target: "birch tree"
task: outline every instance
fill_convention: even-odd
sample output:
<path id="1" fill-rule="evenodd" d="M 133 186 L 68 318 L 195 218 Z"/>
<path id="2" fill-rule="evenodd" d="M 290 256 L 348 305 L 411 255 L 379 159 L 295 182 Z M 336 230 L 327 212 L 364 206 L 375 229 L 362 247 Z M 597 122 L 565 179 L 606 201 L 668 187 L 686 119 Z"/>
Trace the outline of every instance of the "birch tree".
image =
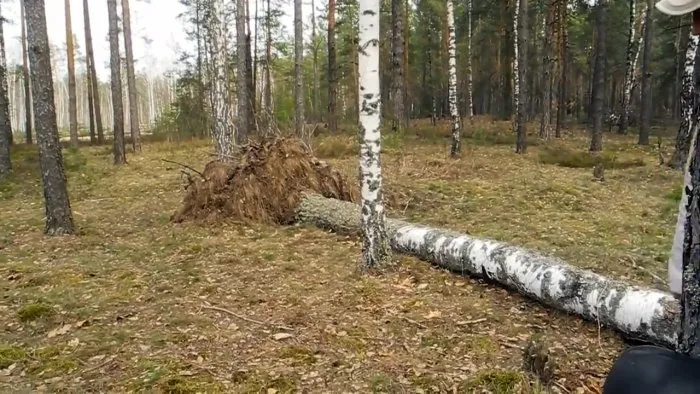
<path id="1" fill-rule="evenodd" d="M 675 149 L 669 164 L 672 167 L 676 169 L 683 169 L 687 159 L 690 146 L 690 140 L 696 121 L 694 113 L 694 99 L 696 94 L 695 89 L 694 76 L 694 72 L 697 56 L 699 50 L 700 36 L 694 34 L 691 27 L 686 48 L 684 65 L 681 83 L 680 100 L 681 115 L 680 120 L 680 124 L 676 138 Z M 677 223 L 677 233 L 680 225 L 682 229 L 682 222 Z M 681 205 L 681 210 L 685 206 Z"/>
<path id="2" fill-rule="evenodd" d="M 59 143 L 54 103 L 52 74 L 49 43 L 46 25 L 46 18 L 44 0 L 25 0 L 27 34 L 30 45 L 29 60 L 31 65 L 34 112 L 39 150 L 41 173 L 45 202 L 46 225 L 44 230 L 47 235 L 59 235 L 74 234 L 75 231 L 67 188 L 67 184 L 63 166 L 61 147 Z"/>
<path id="3" fill-rule="evenodd" d="M 407 125 L 407 117 L 405 108 L 406 94 L 404 60 L 404 34 L 403 30 L 408 28 L 408 26 L 403 26 L 404 20 L 404 0 L 391 0 L 392 38 L 392 92 L 391 93 L 393 104 L 392 130 L 397 131 L 402 131 L 406 129 Z"/>
<path id="4" fill-rule="evenodd" d="M 618 131 L 620 133 L 625 133 L 628 126 L 631 107 L 631 100 L 634 78 L 635 40 L 636 28 L 635 18 L 636 20 L 636 0 L 630 0 L 630 6 L 629 24 L 626 61 L 626 68 L 622 99 L 622 111 Z M 643 15 L 641 19 L 646 19 Z"/>
<path id="5" fill-rule="evenodd" d="M 248 41 L 246 33 L 246 25 L 245 0 L 237 0 L 236 5 L 236 39 L 238 53 L 237 60 L 237 75 L 236 82 L 238 101 L 238 120 L 235 138 L 236 143 L 240 145 L 244 144 L 247 138 L 249 131 L 248 129 L 250 122 L 248 118 L 250 115 L 249 107 L 252 99 L 249 95 L 250 91 L 249 89 L 250 85 L 248 75 L 250 68 L 248 67 L 246 54 L 248 49 Z"/>
<path id="6" fill-rule="evenodd" d="M 265 112 L 265 122 L 269 122 L 271 119 L 271 115 L 273 111 L 272 105 L 271 72 L 270 68 L 272 59 L 272 33 L 271 12 L 270 0 L 267 0 L 266 15 L 266 23 L 265 62 L 264 75 L 263 104 Z"/>
<path id="7" fill-rule="evenodd" d="M 359 90 L 363 93 L 359 96 L 360 144 L 360 176 L 362 208 L 362 236 L 363 240 L 362 255 L 362 267 L 368 269 L 380 266 L 389 259 L 390 254 L 385 225 L 385 214 L 382 191 L 382 178 L 380 156 L 381 137 L 380 132 L 380 121 L 381 101 L 379 73 L 379 19 L 380 5 L 379 0 L 360 0 L 359 5 L 358 64 L 359 76 L 358 80 Z"/>
<path id="8" fill-rule="evenodd" d="M 467 59 L 467 114 L 471 121 L 474 115 L 473 92 L 473 87 L 472 46 L 472 0 L 467 0 L 467 18 L 468 22 L 467 33 L 467 52 L 468 50 Z"/>
<path id="9" fill-rule="evenodd" d="M 518 24 L 520 19 L 520 0 L 514 0 L 513 32 L 514 36 L 514 53 L 512 70 L 513 76 L 513 107 L 516 115 L 513 118 L 513 122 L 514 132 L 517 133 L 519 128 L 518 111 L 521 97 L 520 92 L 520 74 L 519 69 L 520 63 L 519 50 L 521 49 L 519 46 L 519 37 L 520 33 Z"/>
<path id="10" fill-rule="evenodd" d="M 449 88 L 448 99 L 450 108 L 451 120 L 452 134 L 451 157 L 455 158 L 458 157 L 461 150 L 460 137 L 460 124 L 461 118 L 459 112 L 457 93 L 456 43 L 455 37 L 454 16 L 454 9 L 453 0 L 447 0 L 448 45 Z"/>
<path id="11" fill-rule="evenodd" d="M 517 54 L 515 62 L 515 69 L 518 75 L 519 85 L 516 89 L 516 112 L 517 138 L 515 152 L 522 154 L 526 152 L 526 133 L 527 135 L 526 124 L 527 118 L 525 97 L 527 97 L 527 84 L 522 82 L 526 81 L 528 33 L 528 0 L 515 0 L 519 2 L 517 8 L 516 15 L 520 16 L 516 18 L 517 22 L 517 41 Z"/>
<path id="12" fill-rule="evenodd" d="M 25 139 L 27 144 L 32 144 L 32 104 L 30 86 L 30 78 L 28 57 L 27 40 L 26 13 L 26 7 L 25 0 L 20 0 L 21 26 L 22 63 L 23 62 L 22 70 L 24 94 L 25 116 Z"/>
<path id="13" fill-rule="evenodd" d="M 125 47 L 126 67 L 128 94 L 130 125 L 132 144 L 134 152 L 141 151 L 140 129 L 139 124 L 138 96 L 136 84 L 136 79 L 134 67 L 134 61 L 131 25 L 129 0 L 122 0 L 122 21 Z"/>
<path id="14" fill-rule="evenodd" d="M 113 114 L 113 142 L 114 164 L 126 164 L 124 133 L 124 119 L 120 63 L 118 17 L 116 0 L 107 0 L 108 12 L 109 35 L 111 82 L 112 112 Z"/>
<path id="15" fill-rule="evenodd" d="M 86 52 L 89 81 L 92 99 L 91 107 L 93 108 L 95 120 L 95 125 L 97 137 L 97 143 L 100 144 L 104 143 L 104 135 L 101 110 L 99 88 L 99 80 L 97 79 L 91 29 L 90 15 L 88 3 L 88 0 L 83 0 L 83 10 Z"/>
<path id="16" fill-rule="evenodd" d="M 297 136 L 301 136 L 304 132 L 304 126 L 305 122 L 304 117 L 303 68 L 303 35 L 302 12 L 302 4 L 301 0 L 294 0 L 294 38 L 295 42 L 294 47 L 295 58 L 294 63 L 295 99 L 295 130 Z"/>
<path id="17" fill-rule="evenodd" d="M 596 27 L 597 35 L 595 43 L 595 56 L 593 78 L 593 86 L 592 111 L 593 123 L 591 133 L 591 142 L 589 150 L 592 152 L 602 151 L 602 134 L 603 106 L 605 91 L 604 86 L 605 82 L 606 64 L 606 55 L 605 50 L 606 44 L 607 22 L 608 4 L 607 0 L 598 0 L 596 7 L 597 18 L 596 19 Z"/>
<path id="18" fill-rule="evenodd" d="M 651 18 L 651 10 L 653 6 L 653 0 L 647 0 L 644 18 L 645 20 L 643 33 L 644 35 L 644 51 L 641 70 L 641 91 L 640 125 L 638 145 L 649 145 L 650 126 L 652 107 L 652 94 L 651 77 L 652 37 L 653 24 Z"/>
<path id="19" fill-rule="evenodd" d="M 2 15 L 2 11 L 0 6 L 0 179 L 12 170 L 11 159 L 10 155 L 12 142 L 12 130 L 10 118 L 7 76 L 7 71 L 5 51 L 4 28 L 4 19 Z"/>
<path id="20" fill-rule="evenodd" d="M 328 127 L 331 133 L 337 133 L 337 105 L 338 83 L 336 59 L 336 0 L 328 0 L 328 7 L 327 41 L 328 59 Z"/>
<path id="21" fill-rule="evenodd" d="M 543 79 L 544 85 L 542 91 L 542 96 L 541 111 L 542 115 L 539 134 L 539 137 L 546 140 L 550 139 L 552 135 L 551 120 L 551 100 L 553 85 L 552 71 L 553 65 L 553 44 L 552 39 L 554 26 L 555 6 L 554 1 L 550 0 L 547 3 L 547 14 L 545 20 L 545 31 L 543 47 L 544 51 L 543 66 Z"/>
<path id="22" fill-rule="evenodd" d="M 225 4 L 225 0 L 214 0 L 212 4 L 213 8 L 209 27 L 211 31 L 211 60 L 213 72 L 213 100 L 212 104 L 213 114 L 213 135 L 215 152 L 220 160 L 228 160 L 233 154 L 234 130 L 233 117 L 229 90 L 227 48 L 227 39 L 228 35 Z M 245 73 L 238 79 L 239 87 L 243 84 L 243 91 L 246 84 Z M 245 68 L 245 56 L 239 56 L 239 62 L 243 60 L 243 68 Z"/>
<path id="23" fill-rule="evenodd" d="M 313 78 L 312 85 L 312 106 L 311 113 L 313 121 L 315 122 L 319 120 L 319 99 L 320 101 L 318 66 L 318 46 L 316 28 L 316 16 L 315 1 L 311 0 L 311 25 L 312 29 L 311 36 L 312 64 L 312 74 Z"/>

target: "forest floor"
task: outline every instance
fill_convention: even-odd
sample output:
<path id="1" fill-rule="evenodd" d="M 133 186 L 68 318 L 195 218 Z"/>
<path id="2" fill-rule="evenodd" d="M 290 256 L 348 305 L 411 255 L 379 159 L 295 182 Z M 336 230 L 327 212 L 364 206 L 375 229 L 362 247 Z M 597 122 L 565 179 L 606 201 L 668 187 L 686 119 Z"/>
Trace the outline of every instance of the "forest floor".
<path id="1" fill-rule="evenodd" d="M 36 149 L 19 146 L 13 157 L 16 173 L 0 186 L 0 330 L 0 389 L 5 392 L 72 391 L 249 392 L 458 392 L 531 393 L 544 392 L 521 372 L 522 346 L 533 333 L 544 333 L 558 366 L 550 392 L 597 393 L 613 359 L 625 345 L 614 331 L 550 310 L 502 288 L 441 270 L 413 258 L 395 255 L 396 264 L 377 276 L 358 273 L 359 240 L 304 226 L 262 226 L 228 222 L 206 227 L 191 223 L 173 224 L 168 220 L 183 200 L 179 168 L 160 159 L 173 160 L 201 168 L 210 157 L 209 141 L 146 143 L 141 155 L 128 155 L 129 166 L 113 167 L 110 146 L 63 150 L 78 237 L 43 237 L 43 206 Z M 385 136 L 383 164 L 389 215 L 520 245 L 560 257 L 576 265 L 631 282 L 666 289 L 652 275 L 665 279 L 665 266 L 674 227 L 681 175 L 659 164 L 656 146 L 638 148 L 634 137 L 605 136 L 606 180 L 596 183 L 586 161 L 587 137 L 585 132 L 529 147 L 526 155 L 514 155 L 508 123 L 482 121 L 465 127 L 462 158 L 450 160 L 448 126 L 416 125 L 404 135 Z M 357 164 L 354 132 L 336 136 L 319 136 L 314 142 L 314 152 L 356 180 Z M 668 157 L 674 145 L 665 137 L 663 148 Z M 549 164 L 558 161 L 577 168 Z"/>

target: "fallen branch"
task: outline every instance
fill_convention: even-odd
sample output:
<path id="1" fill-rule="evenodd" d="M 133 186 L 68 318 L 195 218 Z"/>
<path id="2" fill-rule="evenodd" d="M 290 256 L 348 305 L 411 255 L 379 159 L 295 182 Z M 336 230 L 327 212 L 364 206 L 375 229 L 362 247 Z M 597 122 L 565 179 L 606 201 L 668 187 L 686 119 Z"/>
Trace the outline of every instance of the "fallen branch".
<path id="1" fill-rule="evenodd" d="M 293 328 L 283 325 L 272 323 L 268 323 L 252 319 L 229 310 L 222 308 L 214 306 L 203 305 L 202 308 L 205 309 L 213 310 L 226 313 L 230 315 L 245 321 L 256 324 L 261 325 L 267 325 L 276 327 L 284 330 L 293 331 Z"/>
<path id="2" fill-rule="evenodd" d="M 190 170 L 196 173 L 201 177 L 204 178 L 204 175 L 199 171 L 188 165 L 174 161 L 166 159 L 161 159 L 162 161 L 178 165 Z"/>
<path id="3" fill-rule="evenodd" d="M 679 327 L 679 302 L 669 293 L 654 289 L 638 287 L 569 265 L 562 260 L 491 240 L 485 240 L 447 230 L 416 225 L 395 219 L 387 219 L 386 224 L 391 246 L 395 251 L 415 256 L 446 269 L 462 274 L 485 278 L 556 309 L 581 316 L 586 319 L 615 329 L 629 337 L 674 349 Z M 360 230 L 360 206 L 347 202 L 307 194 L 302 199 L 297 211 L 297 220 L 338 232 L 347 232 L 358 234 Z"/>
<path id="4" fill-rule="evenodd" d="M 402 319 L 412 324 L 416 325 L 421 328 L 425 329 L 429 328 L 427 326 L 417 321 L 416 321 L 404 316 L 401 316 Z"/>

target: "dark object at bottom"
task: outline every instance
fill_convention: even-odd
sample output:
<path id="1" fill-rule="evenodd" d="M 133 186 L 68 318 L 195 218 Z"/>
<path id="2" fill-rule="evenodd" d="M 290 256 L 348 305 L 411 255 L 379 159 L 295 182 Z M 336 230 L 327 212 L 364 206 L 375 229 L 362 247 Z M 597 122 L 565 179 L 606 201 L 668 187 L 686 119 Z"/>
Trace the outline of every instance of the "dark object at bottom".
<path id="1" fill-rule="evenodd" d="M 615 362 L 603 386 L 603 394 L 695 394 L 700 393 L 700 359 L 695 359 L 668 349 L 654 346 L 645 345 L 630 348 L 624 351 Z"/>

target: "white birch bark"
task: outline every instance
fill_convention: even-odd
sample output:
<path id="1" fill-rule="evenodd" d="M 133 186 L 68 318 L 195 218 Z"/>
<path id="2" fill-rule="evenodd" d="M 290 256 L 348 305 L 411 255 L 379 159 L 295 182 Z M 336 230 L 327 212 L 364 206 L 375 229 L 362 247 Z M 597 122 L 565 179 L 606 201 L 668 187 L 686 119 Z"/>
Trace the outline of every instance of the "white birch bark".
<path id="1" fill-rule="evenodd" d="M 382 265 L 389 257 L 389 253 L 384 220 L 385 213 L 382 198 L 382 177 L 380 159 L 380 121 L 381 101 L 379 71 L 379 52 L 380 4 L 379 0 L 359 0 L 359 48 L 358 52 L 359 84 L 362 93 L 359 97 L 360 142 L 360 174 L 362 209 L 362 232 L 363 236 L 362 259 L 362 267 L 366 269 Z"/>
<path id="2" fill-rule="evenodd" d="M 227 28 L 225 4 L 225 0 L 214 0 L 211 20 L 212 38 L 211 43 L 213 55 L 212 61 L 214 74 L 213 95 L 213 120 L 214 124 L 213 131 L 213 135 L 215 152 L 220 160 L 225 160 L 232 155 L 233 145 L 233 121 L 228 77 L 227 44 L 228 33 Z"/>
<path id="3" fill-rule="evenodd" d="M 674 349 L 680 324 L 679 315 L 680 304 L 671 294 L 658 290 L 634 286 L 588 271 L 574 267 L 557 258 L 540 254 L 492 240 L 481 239 L 447 230 L 416 225 L 398 220 L 386 219 L 387 234 L 392 249 L 397 252 L 412 255 L 457 273 L 489 279 L 549 306 L 615 329 L 632 338 L 647 341 Z M 307 195 L 302 199 L 298 212 L 298 220 L 335 231 L 356 233 L 361 225 L 361 210 L 356 204 L 315 195 Z"/>
<path id="4" fill-rule="evenodd" d="M 519 64 L 518 33 L 518 25 L 520 4 L 519 0 L 514 0 L 514 11 L 513 28 L 514 40 L 514 54 L 512 71 L 513 73 L 513 92 L 514 96 L 513 101 L 514 105 L 513 110 L 513 127 L 514 133 L 517 133 L 517 112 L 519 107 L 520 91 Z"/>
<path id="5" fill-rule="evenodd" d="M 467 109 L 470 120 L 474 117 L 473 92 L 473 79 L 472 56 L 472 0 L 468 0 L 467 3 L 468 30 L 467 45 L 468 52 L 467 61 L 467 82 L 468 88 L 467 95 L 468 105 L 468 109 Z"/>
<path id="6" fill-rule="evenodd" d="M 646 16 L 649 11 L 646 7 L 641 15 L 640 26 L 640 34 L 636 48 L 634 44 L 636 28 L 635 30 L 634 16 L 636 12 L 635 1 L 633 0 L 629 2 L 631 9 L 628 47 L 627 52 L 627 67 L 625 75 L 624 88 L 622 102 L 622 112 L 619 127 L 619 132 L 624 132 L 629 124 L 629 119 L 631 115 L 631 109 L 632 93 L 636 80 L 636 67 L 643 44 L 644 38 L 644 33 L 646 22 Z"/>
<path id="7" fill-rule="evenodd" d="M 461 150 L 460 139 L 460 118 L 457 95 L 457 82 L 456 59 L 456 45 L 454 21 L 454 9 L 453 0 L 447 0 L 448 45 L 448 60 L 449 76 L 448 95 L 451 117 L 452 136 L 451 155 L 453 158 L 458 157 Z"/>
<path id="8" fill-rule="evenodd" d="M 646 13 L 649 11 L 646 8 L 641 17 L 640 28 L 640 35 L 638 39 L 637 48 L 634 59 L 632 65 L 632 79 L 631 83 L 632 91 L 637 84 L 638 76 L 637 77 L 638 71 L 637 66 L 640 54 L 644 44 L 644 34 L 646 27 Z"/>

